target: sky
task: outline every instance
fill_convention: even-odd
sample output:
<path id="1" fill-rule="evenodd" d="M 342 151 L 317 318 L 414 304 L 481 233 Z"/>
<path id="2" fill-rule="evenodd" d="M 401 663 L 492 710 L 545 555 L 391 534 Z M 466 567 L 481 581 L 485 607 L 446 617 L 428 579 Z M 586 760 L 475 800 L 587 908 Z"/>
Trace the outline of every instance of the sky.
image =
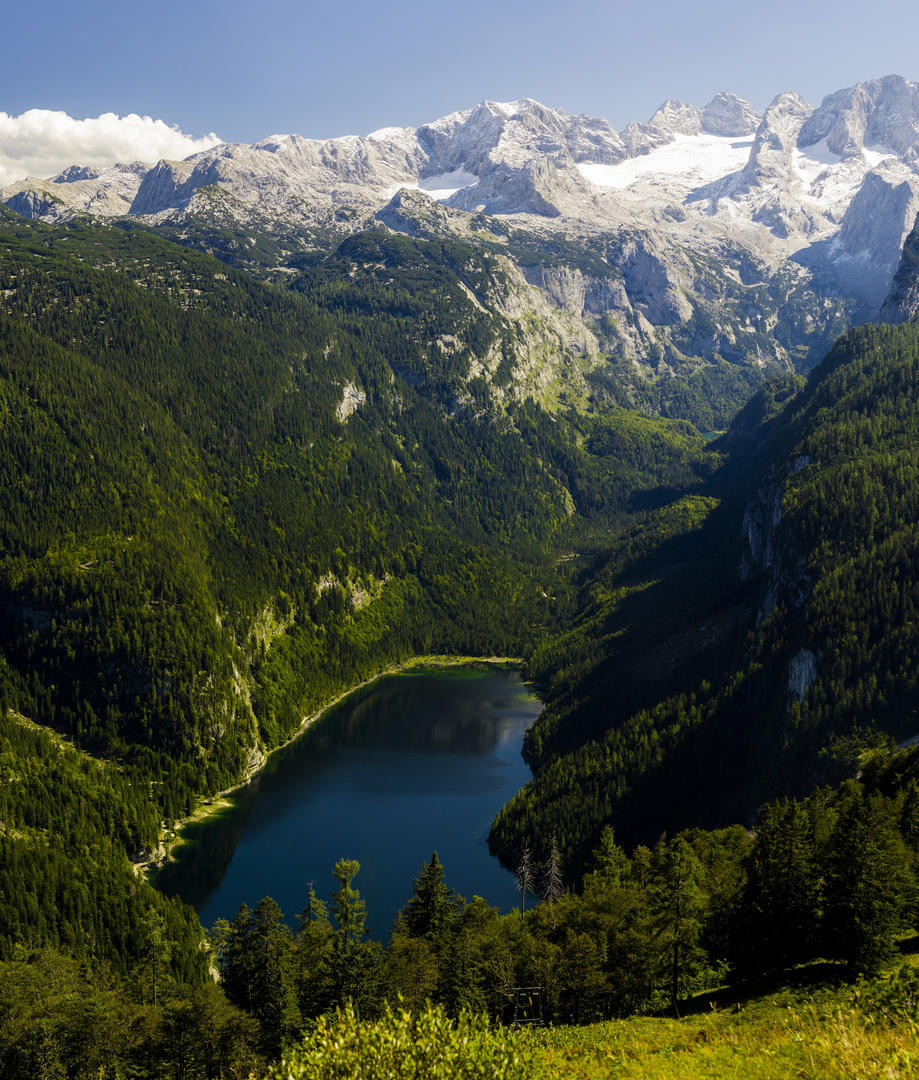
<path id="1" fill-rule="evenodd" d="M 0 186 L 27 175 L 50 176 L 71 164 L 105 165 L 120 160 L 181 157 L 219 141 L 251 143 L 281 132 L 322 139 L 392 126 L 417 126 L 486 99 L 508 101 L 527 96 L 570 112 L 605 117 L 618 131 L 632 120 L 646 121 L 666 98 L 679 98 L 700 107 L 722 89 L 745 98 L 761 112 L 780 91 L 795 90 L 815 106 L 831 91 L 891 73 L 919 82 L 919 7 L 914 0 L 886 0 L 877 19 L 863 0 L 776 0 L 758 5 L 729 0 L 554 0 L 470 0 L 450 5 L 431 0 L 347 0 L 338 4 L 308 0 L 165 0 L 144 4 L 131 0 L 83 0 L 81 5 L 45 0 L 39 9 L 12 4 L 2 20 L 3 61 L 0 67 Z"/>

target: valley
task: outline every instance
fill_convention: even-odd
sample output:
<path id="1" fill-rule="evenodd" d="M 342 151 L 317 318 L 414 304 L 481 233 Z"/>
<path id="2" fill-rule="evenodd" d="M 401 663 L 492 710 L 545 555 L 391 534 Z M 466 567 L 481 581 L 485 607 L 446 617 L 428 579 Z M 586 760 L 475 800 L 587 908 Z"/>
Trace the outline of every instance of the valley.
<path id="1" fill-rule="evenodd" d="M 0 1072 L 30 1077 L 45 1058 L 68 1077 L 105 1065 L 73 1003 L 83 994 L 118 1028 L 118 1059 L 183 1060 L 197 1077 L 261 1069 L 320 1015 L 351 997 L 370 1018 L 400 994 L 416 1012 L 430 996 L 454 1016 L 464 1006 L 507 1021 L 513 986 L 541 985 L 556 1024 L 660 1011 L 722 982 L 828 963 L 840 980 L 883 972 L 916 926 L 915 752 L 893 750 L 919 730 L 916 551 L 919 540 L 919 330 L 916 323 L 919 87 L 892 75 L 831 94 L 817 107 L 783 92 L 762 115 L 729 93 L 698 109 L 676 100 L 624 131 L 530 101 L 488 102 L 421 127 L 320 142 L 290 135 L 203 151 L 182 162 L 80 169 L 0 191 L 0 980 L 6 980 Z M 487 830 L 491 852 L 546 902 L 500 916 L 473 888 L 461 904 L 436 860 L 395 887 L 405 904 L 385 947 L 364 939 L 387 935 L 351 887 L 358 861 L 344 849 L 319 869 L 298 849 L 289 870 L 304 886 L 286 917 L 268 897 L 203 929 L 193 909 L 136 871 L 160 859 L 179 824 L 264 768 L 309 718 L 364 682 L 426 656 L 513 657 L 544 705 L 524 736 L 521 780 Z M 51 1016 L 37 1004 L 50 985 L 70 988 Z M 223 1050 L 204 1064 L 203 1032 L 221 1030 Z M 331 872 L 339 888 L 315 893 L 305 883 Z"/>

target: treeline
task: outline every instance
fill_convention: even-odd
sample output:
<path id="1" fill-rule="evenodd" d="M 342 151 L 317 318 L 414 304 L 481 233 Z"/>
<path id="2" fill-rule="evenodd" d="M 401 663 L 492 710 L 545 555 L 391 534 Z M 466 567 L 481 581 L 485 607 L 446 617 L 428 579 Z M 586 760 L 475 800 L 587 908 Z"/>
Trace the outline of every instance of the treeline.
<path id="1" fill-rule="evenodd" d="M 214 940 L 229 998 L 258 1017 L 271 1047 L 293 1037 L 304 1020 L 351 999 L 364 1015 L 378 1015 L 385 1001 L 400 998 L 414 1010 L 431 998 L 453 1015 L 467 1007 L 508 1023 L 526 997 L 519 989 L 539 987 L 542 1013 L 547 1022 L 575 1023 L 670 1008 L 699 990 L 821 959 L 840 963 L 842 975 L 875 974 L 895 957 L 897 936 L 915 926 L 919 898 L 917 873 L 918 751 L 904 756 L 875 755 L 861 781 L 849 781 L 835 792 L 823 788 L 802 802 L 787 799 L 764 806 L 752 834 L 739 825 L 711 832 L 695 828 L 626 854 L 607 828 L 578 889 L 563 891 L 563 873 L 551 863 L 518 867 L 518 878 L 543 900 L 502 916 L 478 897 L 467 904 L 450 891 L 436 853 L 415 879 L 412 896 L 396 920 L 385 948 L 364 939 L 364 907 L 354 886 L 358 864 L 344 860 L 335 868 L 339 886 L 328 907 L 311 893 L 293 935 L 273 901 L 267 898 L 253 911 L 244 906 L 231 923 L 216 926 Z"/>
<path id="2" fill-rule="evenodd" d="M 422 869 L 384 947 L 366 940 L 364 905 L 355 886 L 359 865 L 343 859 L 334 870 L 339 885 L 327 905 L 311 892 L 293 933 L 270 898 L 216 926 L 212 937 L 229 999 L 258 1017 L 267 1048 L 281 1045 L 304 1021 L 350 999 L 365 1016 L 379 1015 L 385 1001 L 400 998 L 415 1011 L 429 998 L 454 1015 L 467 1007 L 508 1023 L 522 1001 L 517 989 L 539 987 L 543 1015 L 548 1022 L 579 1022 L 670 1008 L 698 990 L 822 959 L 839 963 L 841 975 L 876 974 L 897 955 L 897 937 L 915 926 L 919 896 L 919 749 L 893 754 L 877 751 L 866 760 L 861 779 L 848 781 L 836 791 L 821 789 L 802 801 L 786 799 L 765 805 L 751 834 L 739 825 L 713 831 L 691 829 L 626 855 L 607 828 L 578 889 L 565 889 L 564 867 L 552 859 L 540 866 L 523 860 L 516 875 L 541 902 L 526 894 L 519 910 L 502 915 L 479 898 L 467 902 L 455 896 L 436 854 Z"/>

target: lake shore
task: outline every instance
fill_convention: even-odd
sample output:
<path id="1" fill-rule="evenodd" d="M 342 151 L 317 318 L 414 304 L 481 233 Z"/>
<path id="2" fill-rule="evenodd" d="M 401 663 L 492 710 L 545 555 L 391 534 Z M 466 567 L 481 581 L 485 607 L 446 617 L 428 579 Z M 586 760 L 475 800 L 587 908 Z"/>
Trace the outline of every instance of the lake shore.
<path id="1" fill-rule="evenodd" d="M 134 864 L 135 873 L 147 876 L 154 874 L 166 863 L 172 860 L 174 850 L 187 842 L 182 833 L 186 828 L 230 808 L 232 804 L 227 797 L 247 786 L 261 773 L 271 756 L 294 742 L 325 714 L 352 694 L 390 675 L 433 668 L 490 665 L 519 668 L 525 662 L 519 657 L 435 655 L 417 656 L 398 665 L 392 665 L 342 692 L 315 712 L 305 717 L 296 731 L 287 739 L 262 757 L 261 761 L 240 782 L 205 799 L 188 816 L 176 820 L 171 828 L 167 827 L 162 835 L 157 849 L 153 857 L 141 863 Z"/>

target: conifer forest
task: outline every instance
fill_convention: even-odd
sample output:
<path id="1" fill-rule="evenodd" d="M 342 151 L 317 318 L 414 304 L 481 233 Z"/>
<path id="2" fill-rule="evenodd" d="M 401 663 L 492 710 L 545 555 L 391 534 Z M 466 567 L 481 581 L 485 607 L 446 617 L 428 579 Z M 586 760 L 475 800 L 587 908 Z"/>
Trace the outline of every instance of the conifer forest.
<path id="1" fill-rule="evenodd" d="M 749 1001 L 793 984 L 851 1011 L 864 1038 L 917 1037 L 915 953 L 919 951 L 919 747 L 906 746 L 919 728 L 919 323 L 859 325 L 787 365 L 701 367 L 667 381 L 625 378 L 620 357 L 571 377 L 538 375 L 532 315 L 496 301 L 509 286 L 490 244 L 399 235 L 381 226 L 290 258 L 282 274 L 236 258 L 218 236 L 82 218 L 51 226 L 0 207 L 0 1074 L 7 1079 L 353 1077 L 404 1044 L 401 1076 L 607 1076 L 580 1031 L 595 1030 L 593 1049 L 652 1018 L 669 1024 L 711 1001 Z M 153 885 L 176 826 L 248 778 L 318 710 L 352 688 L 420 657 L 512 657 L 544 705 L 522 746 L 533 777 L 494 817 L 488 847 L 518 882 L 520 906 L 507 912 L 456 893 L 436 851 L 404 886 L 405 903 L 382 941 L 368 934 L 359 863 L 341 851 L 331 895 L 307 889 L 298 912 L 259 896 L 213 927 Z M 590 253 L 556 245 L 555 265 L 570 266 L 626 240 L 611 234 Z M 547 257 L 523 231 L 509 240 L 521 264 Z M 877 1053 L 902 1064 L 910 1043 Z"/>

